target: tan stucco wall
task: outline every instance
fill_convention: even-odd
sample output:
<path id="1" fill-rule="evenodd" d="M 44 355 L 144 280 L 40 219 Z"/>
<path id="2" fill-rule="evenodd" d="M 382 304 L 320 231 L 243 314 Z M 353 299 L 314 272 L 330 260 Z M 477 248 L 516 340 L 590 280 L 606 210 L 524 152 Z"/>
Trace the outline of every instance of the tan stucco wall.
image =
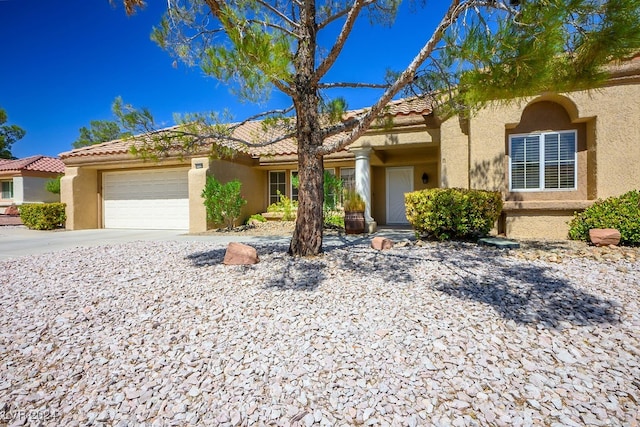
<path id="1" fill-rule="evenodd" d="M 96 170 L 87 169 L 78 167 L 66 167 L 64 176 L 61 180 L 61 202 L 66 203 L 66 228 L 69 230 L 89 229 L 98 228 L 99 224 L 98 218 L 99 212 L 98 181 L 98 174 Z"/>
<path id="2" fill-rule="evenodd" d="M 465 132 L 465 123 L 460 121 L 457 116 L 444 121 L 441 125 L 442 142 L 440 146 L 439 182 L 439 186 L 445 188 L 468 188 L 469 184 L 469 137 Z"/>
<path id="3" fill-rule="evenodd" d="M 513 213 L 506 216 L 505 227 L 506 234 L 509 238 L 526 239 L 539 239 L 562 240 L 568 238 L 568 222 L 573 218 L 573 212 L 561 212 L 530 211 L 521 213 Z"/>
<path id="4" fill-rule="evenodd" d="M 471 188 L 502 191 L 507 200 L 524 202 L 521 209 L 512 209 L 506 212 L 504 227 L 508 237 L 533 238 L 547 237 L 554 238 L 567 238 L 568 222 L 573 217 L 573 211 L 562 211 L 561 206 L 569 201 L 582 202 L 621 194 L 627 191 L 640 188 L 640 102 L 640 84 L 636 83 L 619 86 L 611 86 L 588 92 L 575 92 L 561 95 L 547 94 L 508 103 L 491 105 L 476 113 L 470 120 L 469 180 Z M 577 191 L 508 192 L 508 134 L 565 129 L 576 129 L 578 133 L 578 184 Z M 547 199 L 554 207 L 549 210 L 532 210 L 527 208 L 528 203 Z M 450 143 L 445 137 L 444 122 L 443 127 L 442 159 L 446 159 L 456 143 Z M 452 169 L 447 159 L 441 166 L 443 172 L 450 176 L 462 176 L 465 172 Z M 441 182 L 447 181 L 442 175 Z"/>
<path id="5" fill-rule="evenodd" d="M 264 212 L 267 206 L 267 191 L 268 175 L 266 171 L 254 168 L 248 165 L 239 164 L 224 160 L 213 160 L 210 165 L 210 173 L 223 183 L 235 179 L 240 180 L 242 184 L 241 189 L 242 196 L 248 201 L 242 211 L 242 216 L 239 221 L 241 223 L 245 221 L 253 214 Z M 286 178 L 289 179 L 289 173 Z"/>
<path id="6" fill-rule="evenodd" d="M 610 87 L 590 92 L 582 92 L 570 95 L 577 105 L 580 117 L 596 117 L 596 122 L 594 131 L 597 168 L 596 175 L 596 198 L 604 198 L 622 194 L 633 189 L 640 189 L 640 83 Z"/>
<path id="7" fill-rule="evenodd" d="M 208 224 L 206 210 L 204 203 L 204 199 L 202 196 L 202 191 L 205 187 L 207 175 L 210 169 L 210 161 L 207 156 L 202 158 L 195 158 L 191 159 L 191 168 L 188 173 L 189 212 L 189 233 L 205 232 L 208 228 Z"/>

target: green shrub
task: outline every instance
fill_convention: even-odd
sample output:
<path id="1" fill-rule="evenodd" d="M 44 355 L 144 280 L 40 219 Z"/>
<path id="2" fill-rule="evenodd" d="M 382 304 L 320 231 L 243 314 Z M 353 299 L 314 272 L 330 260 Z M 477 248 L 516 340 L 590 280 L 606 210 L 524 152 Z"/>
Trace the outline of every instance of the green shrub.
<path id="1" fill-rule="evenodd" d="M 46 191 L 47 191 L 54 194 L 60 194 L 60 190 L 62 174 L 56 177 L 56 178 L 46 181 L 45 186 Z"/>
<path id="2" fill-rule="evenodd" d="M 223 184 L 212 176 L 208 176 L 205 186 L 202 192 L 207 213 L 207 219 L 217 224 L 223 224 L 229 229 L 233 228 L 236 220 L 240 217 L 242 208 L 247 202 L 241 195 L 241 182 L 237 179 Z"/>
<path id="3" fill-rule="evenodd" d="M 494 225 L 502 210 L 502 198 L 500 193 L 478 190 L 456 189 L 438 189 L 428 189 L 405 194 L 405 201 L 407 218 L 418 236 L 433 237 L 439 240 L 444 240 L 456 238 L 470 238 L 487 234 Z"/>
<path id="4" fill-rule="evenodd" d="M 268 206 L 266 211 L 268 212 L 283 213 L 282 221 L 290 221 L 295 219 L 297 211 L 298 205 L 297 201 L 292 200 L 284 195 L 279 191 L 276 192 L 279 198 L 279 201 Z"/>
<path id="5" fill-rule="evenodd" d="M 47 203 L 43 204 L 30 204 L 19 206 L 20 217 L 24 225 L 30 229 L 41 230 L 50 230 L 63 227 L 66 219 L 66 214 L 65 210 L 66 204 L 62 203 Z"/>
<path id="6" fill-rule="evenodd" d="M 340 228 L 344 229 L 344 213 L 339 211 L 324 211 L 323 222 L 325 227 L 332 228 Z"/>
<path id="7" fill-rule="evenodd" d="M 596 228 L 612 228 L 617 229 L 621 235 L 620 245 L 640 245 L 640 191 L 634 190 L 617 197 L 611 197 L 604 200 L 598 200 L 590 207 L 580 213 L 576 213 L 574 217 L 569 223 L 569 237 L 574 240 L 589 241 L 589 230 Z"/>
<path id="8" fill-rule="evenodd" d="M 268 221 L 267 220 L 262 214 L 253 214 L 255 215 L 251 215 L 247 221 L 247 225 L 248 224 L 253 221 L 264 222 Z"/>

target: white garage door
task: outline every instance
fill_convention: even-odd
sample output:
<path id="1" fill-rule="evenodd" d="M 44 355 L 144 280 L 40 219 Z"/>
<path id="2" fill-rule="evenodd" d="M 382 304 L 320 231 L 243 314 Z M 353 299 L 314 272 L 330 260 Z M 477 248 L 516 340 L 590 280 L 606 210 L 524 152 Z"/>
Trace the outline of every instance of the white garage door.
<path id="1" fill-rule="evenodd" d="M 104 228 L 153 229 L 189 229 L 188 170 L 184 169 L 161 169 L 163 170 L 145 171 L 110 172 L 103 174 L 103 206 Z"/>

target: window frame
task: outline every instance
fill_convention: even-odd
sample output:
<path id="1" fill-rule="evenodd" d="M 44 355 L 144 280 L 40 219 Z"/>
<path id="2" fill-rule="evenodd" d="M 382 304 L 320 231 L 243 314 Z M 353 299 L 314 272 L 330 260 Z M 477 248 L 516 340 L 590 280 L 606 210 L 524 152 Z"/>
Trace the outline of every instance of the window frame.
<path id="1" fill-rule="evenodd" d="M 509 150 L 508 172 L 509 188 L 510 192 L 557 192 L 578 191 L 578 133 L 576 129 L 570 129 L 564 130 L 542 132 L 511 134 L 509 136 L 509 142 L 508 146 Z M 545 144 L 547 135 L 558 135 L 559 140 L 561 134 L 573 134 L 574 149 L 572 162 L 574 167 L 573 174 L 573 187 L 567 188 L 545 188 L 545 170 L 546 166 L 545 149 Z M 538 157 L 539 172 L 538 187 L 534 188 L 513 188 L 513 138 L 533 137 L 539 137 L 539 159 Z"/>
<path id="2" fill-rule="evenodd" d="M 13 200 L 15 196 L 13 180 L 0 180 L 0 200 Z M 3 196 L 5 193 L 2 187 L 3 187 L 5 183 L 8 183 L 9 191 L 8 189 L 9 195 L 10 197 L 7 198 Z"/>
<path id="3" fill-rule="evenodd" d="M 297 201 L 298 199 L 298 194 L 299 190 L 293 186 L 294 176 L 294 174 L 297 178 L 298 174 L 298 170 L 291 170 L 289 175 L 290 177 L 290 186 L 289 184 L 290 190 L 291 200 L 293 200 Z"/>
<path id="4" fill-rule="evenodd" d="M 287 170 L 270 170 L 268 174 L 269 181 L 268 188 L 268 197 L 269 205 L 276 203 L 280 201 L 278 197 L 277 192 L 273 194 L 276 200 L 274 202 L 272 199 L 272 174 L 279 173 L 283 174 L 284 178 L 284 182 L 281 183 L 279 182 L 274 183 L 278 186 L 283 185 L 281 193 L 286 196 L 287 194 Z M 280 191 L 280 188 L 276 189 Z"/>

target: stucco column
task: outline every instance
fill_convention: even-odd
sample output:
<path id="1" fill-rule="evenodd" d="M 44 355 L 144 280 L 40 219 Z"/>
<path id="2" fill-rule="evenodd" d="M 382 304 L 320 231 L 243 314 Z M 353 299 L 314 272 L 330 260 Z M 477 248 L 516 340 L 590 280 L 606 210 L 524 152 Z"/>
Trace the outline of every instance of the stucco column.
<path id="1" fill-rule="evenodd" d="M 376 231 L 377 225 L 371 214 L 371 175 L 370 158 L 371 148 L 366 147 L 351 150 L 355 156 L 355 181 L 356 191 L 362 196 L 365 201 L 365 216 L 366 226 L 369 233 L 372 233 Z"/>
<path id="2" fill-rule="evenodd" d="M 66 203 L 66 230 L 94 229 L 99 227 L 99 217 L 100 211 L 99 206 L 100 200 L 98 196 L 98 175 L 96 170 L 79 167 L 65 167 L 65 175 L 61 178 L 60 198 L 62 203 Z"/>
<path id="3" fill-rule="evenodd" d="M 207 231 L 207 220 L 206 209 L 204 205 L 204 199 L 201 194 L 205 186 L 208 173 L 210 169 L 210 161 L 208 157 L 196 158 L 191 159 L 191 168 L 188 173 L 189 203 L 189 233 L 195 233 Z"/>

